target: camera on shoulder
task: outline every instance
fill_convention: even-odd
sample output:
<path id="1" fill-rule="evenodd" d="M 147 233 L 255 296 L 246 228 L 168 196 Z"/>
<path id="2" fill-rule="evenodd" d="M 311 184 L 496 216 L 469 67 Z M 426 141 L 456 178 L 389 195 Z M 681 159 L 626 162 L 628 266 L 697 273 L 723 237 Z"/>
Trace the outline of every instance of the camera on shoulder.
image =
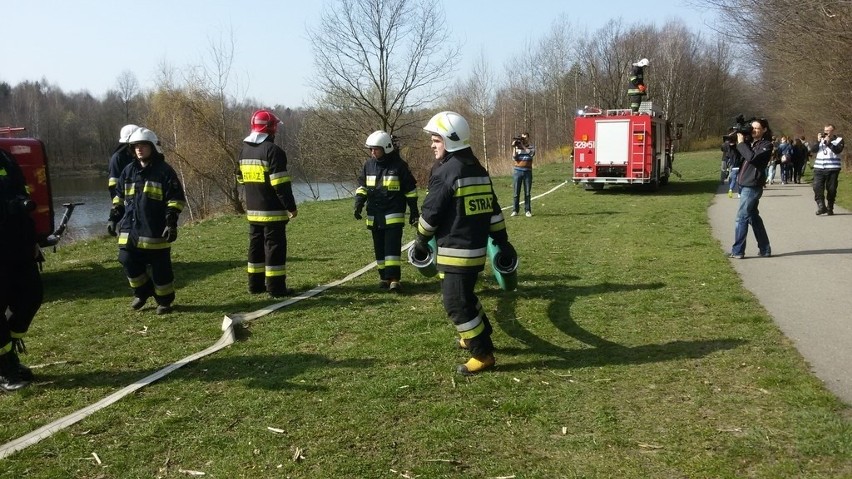
<path id="1" fill-rule="evenodd" d="M 744 115 L 740 114 L 735 119 L 735 124 L 729 128 L 729 133 L 722 138 L 725 140 L 729 140 L 736 141 L 738 132 L 746 137 L 750 139 L 752 130 L 751 127 L 750 122 L 746 121 Z"/>
<path id="2" fill-rule="evenodd" d="M 521 136 L 517 136 L 512 138 L 512 143 L 511 143 L 513 147 L 522 147 L 523 145 L 523 139 Z"/>

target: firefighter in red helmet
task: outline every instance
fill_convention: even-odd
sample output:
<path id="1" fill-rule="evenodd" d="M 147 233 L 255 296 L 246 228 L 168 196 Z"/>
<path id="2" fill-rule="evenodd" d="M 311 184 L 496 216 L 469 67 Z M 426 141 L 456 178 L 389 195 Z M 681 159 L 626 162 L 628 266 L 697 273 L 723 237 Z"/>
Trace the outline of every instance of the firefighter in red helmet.
<path id="1" fill-rule="evenodd" d="M 273 142 L 280 121 L 270 110 L 262 109 L 254 112 L 250 120 L 251 133 L 244 139 L 239 161 L 238 181 L 244 185 L 245 190 L 247 217 L 249 224 L 248 271 L 248 291 L 252 294 L 267 292 L 275 298 L 294 294 L 286 285 L 286 271 L 287 249 L 286 227 L 289 221 L 297 216 L 297 208 L 293 194 L 290 175 L 287 169 L 287 158 L 284 150 Z"/>

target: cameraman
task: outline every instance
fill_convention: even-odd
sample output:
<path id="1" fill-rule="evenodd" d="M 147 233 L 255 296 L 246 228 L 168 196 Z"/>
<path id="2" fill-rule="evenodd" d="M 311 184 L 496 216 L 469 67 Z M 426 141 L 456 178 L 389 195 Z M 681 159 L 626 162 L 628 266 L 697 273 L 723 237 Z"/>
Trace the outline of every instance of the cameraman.
<path id="1" fill-rule="evenodd" d="M 834 125 L 827 124 L 819 135 L 816 144 L 811 147 L 811 152 L 816 153 L 813 169 L 813 187 L 815 198 L 818 208 L 816 215 L 828 214 L 833 215 L 834 204 L 836 196 L 840 171 L 842 166 L 839 154 L 843 151 L 844 145 L 843 138 L 834 134 Z"/>
<path id="2" fill-rule="evenodd" d="M 742 159 L 736 148 L 736 137 L 735 128 L 730 128 L 727 136 L 723 137 L 723 143 L 721 147 L 722 155 L 722 182 L 728 182 L 729 186 L 728 193 L 728 197 L 732 198 L 735 191 L 739 195 L 739 188 L 737 185 L 737 177 Z"/>
<path id="3" fill-rule="evenodd" d="M 511 216 L 517 216 L 519 209 L 519 199 L 521 186 L 523 183 L 525 215 L 528 217 L 532 217 L 531 208 L 532 161 L 536 151 L 535 146 L 529 144 L 529 133 L 525 132 L 518 137 L 512 139 L 514 165 L 513 176 L 513 208 Z"/>
<path id="4" fill-rule="evenodd" d="M 758 255 L 762 257 L 771 257 L 771 249 L 769 239 L 762 219 L 759 214 L 758 208 L 759 200 L 762 195 L 766 179 L 766 168 L 771 158 L 773 150 L 772 133 L 769 128 L 767 119 L 760 119 L 750 120 L 752 130 L 749 138 L 741 132 L 737 131 L 737 150 L 742 157 L 742 163 L 738 175 L 737 181 L 740 187 L 740 202 L 735 222 L 735 239 L 729 257 L 739 259 L 744 259 L 749 224 L 752 225 L 758 248 Z"/>
<path id="5" fill-rule="evenodd" d="M 36 208 L 30 197 L 22 171 L 11 155 L 0 148 L 0 390 L 15 391 L 29 384 L 33 378 L 32 371 L 20 363 L 18 352 L 25 352 L 23 339 L 43 299 L 43 290 L 38 265 L 42 253 L 37 245 L 35 224 L 29 213 Z"/>

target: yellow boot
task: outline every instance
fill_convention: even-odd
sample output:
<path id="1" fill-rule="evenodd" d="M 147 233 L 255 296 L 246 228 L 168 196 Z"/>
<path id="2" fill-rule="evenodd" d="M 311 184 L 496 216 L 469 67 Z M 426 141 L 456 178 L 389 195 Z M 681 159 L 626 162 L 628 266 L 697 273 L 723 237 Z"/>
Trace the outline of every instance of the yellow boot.
<path id="1" fill-rule="evenodd" d="M 495 363 L 495 359 L 493 353 L 489 353 L 488 355 L 480 358 L 472 357 L 464 364 L 457 367 L 457 373 L 464 375 L 473 375 L 494 367 Z"/>

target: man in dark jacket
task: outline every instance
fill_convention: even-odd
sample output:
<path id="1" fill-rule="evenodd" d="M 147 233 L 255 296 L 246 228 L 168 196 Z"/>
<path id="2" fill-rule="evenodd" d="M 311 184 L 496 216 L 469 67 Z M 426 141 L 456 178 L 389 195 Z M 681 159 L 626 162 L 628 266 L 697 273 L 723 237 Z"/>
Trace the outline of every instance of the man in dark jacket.
<path id="1" fill-rule="evenodd" d="M 182 185 L 175 171 L 166 161 L 160 150 L 159 142 L 154 132 L 145 128 L 139 128 L 130 136 L 129 143 L 135 152 L 136 160 L 124 170 L 119 178 L 116 196 L 113 201 L 114 209 L 110 216 L 121 218 L 117 224 L 119 251 L 119 261 L 123 266 L 135 296 L 130 305 L 135 310 L 141 309 L 152 295 L 157 303 L 156 314 L 166 314 L 172 311 L 172 304 L 175 298 L 174 277 L 170 253 L 171 243 L 177 239 L 177 229 L 178 217 L 185 204 L 185 197 Z M 151 269 L 151 277 L 147 274 L 149 265 Z"/>
<path id="2" fill-rule="evenodd" d="M 38 267 L 41 254 L 37 244 L 35 224 L 29 213 L 37 206 L 30 198 L 24 175 L 10 153 L 0 149 L 0 390 L 14 391 L 28 385 L 33 379 L 32 370 L 21 364 L 17 353 L 25 352 L 23 340 L 35 315 L 43 301 L 43 288 Z M 7 308 L 11 314 L 7 317 Z"/>
<path id="3" fill-rule="evenodd" d="M 238 180 L 245 188 L 247 216 L 249 224 L 248 273 L 248 291 L 252 294 L 267 292 L 273 297 L 281 297 L 293 294 L 293 290 L 286 287 L 287 240 L 286 229 L 289 220 L 297 216 L 297 208 L 292 191 L 291 178 L 287 169 L 287 158 L 284 150 L 274 143 L 275 134 L 280 121 L 271 111 L 262 109 L 253 113 L 251 120 L 251 133 L 246 137 L 240 154 Z"/>
<path id="4" fill-rule="evenodd" d="M 459 335 L 458 345 L 470 351 L 472 357 L 464 364 L 458 366 L 457 371 L 465 375 L 473 374 L 492 368 L 495 363 L 491 338 L 492 328 L 475 292 L 475 285 L 487 259 L 487 243 L 490 237 L 505 256 L 514 260 L 517 254 L 509 242 L 504 219 L 488 173 L 473 154 L 469 144 L 470 131 L 467 121 L 457 113 L 446 111 L 433 116 L 424 129 L 431 134 L 431 147 L 437 161 L 432 170 L 418 225 L 418 234 L 414 244 L 418 257 L 429 255 L 428 241 L 434 236 L 437 244 L 436 265 L 442 276 L 442 294 L 444 307 Z"/>
<path id="5" fill-rule="evenodd" d="M 730 256 L 739 260 L 744 258 L 749 224 L 752 226 L 757 243 L 759 256 L 764 257 L 771 256 L 770 242 L 762 219 L 759 214 L 758 206 L 766 180 L 766 169 L 771 159 L 773 153 L 772 134 L 766 119 L 752 119 L 750 123 L 752 127 L 751 137 L 747 138 L 742 132 L 737 132 L 737 150 L 742 157 L 742 162 L 737 178 L 740 189 L 740 202 L 735 222 L 735 237 Z"/>
<path id="6" fill-rule="evenodd" d="M 416 226 L 419 216 L 416 182 L 406 162 L 401 159 L 390 134 L 382 130 L 371 133 L 364 144 L 370 151 L 370 157 L 364 165 L 358 177 L 358 186 L 355 196 L 354 218 L 358 220 L 362 220 L 362 212 L 366 203 L 367 212 L 366 225 L 371 231 L 380 280 L 380 287 L 396 293 L 400 290 L 401 268 L 401 243 L 407 205 L 409 209 L 408 223 Z"/>
<path id="7" fill-rule="evenodd" d="M 130 137 L 140 126 L 129 124 L 121 128 L 118 144 L 111 155 L 108 165 L 108 189 L 110 196 L 110 200 L 114 199 L 116 195 L 118 180 L 125 167 L 132 163 L 135 158 L 135 154 L 128 144 Z M 113 236 L 117 236 L 116 229 L 117 222 L 121 219 L 111 214 L 108 220 L 108 233 Z M 111 213 L 115 211 L 111 209 Z"/>

